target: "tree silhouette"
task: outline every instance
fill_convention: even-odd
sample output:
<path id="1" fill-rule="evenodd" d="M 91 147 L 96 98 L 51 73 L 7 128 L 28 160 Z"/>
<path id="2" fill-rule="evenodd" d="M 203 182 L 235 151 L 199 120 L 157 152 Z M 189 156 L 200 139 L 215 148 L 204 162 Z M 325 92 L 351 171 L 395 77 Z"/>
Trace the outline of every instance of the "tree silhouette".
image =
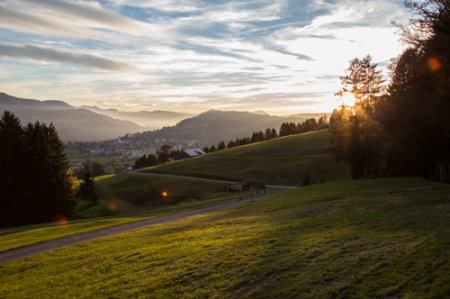
<path id="1" fill-rule="evenodd" d="M 52 220 L 57 215 L 63 215 L 68 216 L 72 213 L 74 208 L 72 178 L 68 170 L 69 166 L 64 150 L 64 146 L 60 140 L 53 125 L 48 126 L 38 122 L 22 127 L 18 119 L 12 113 L 5 111 L 0 121 L 0 153 L 2 157 L 0 161 L 0 226 L 14 225 L 32 223 Z"/>
<path id="2" fill-rule="evenodd" d="M 83 180 L 80 184 L 80 188 L 79 193 L 80 198 L 88 202 L 93 205 L 97 203 L 98 201 L 98 196 L 95 189 L 94 181 L 92 177 L 88 171 L 87 170 L 84 174 Z"/>
<path id="3" fill-rule="evenodd" d="M 341 77 L 342 83 L 342 87 L 336 94 L 343 97 L 347 92 L 355 97 L 355 104 L 351 107 L 346 107 L 343 103 L 340 113 L 335 112 L 333 116 L 333 122 L 330 126 L 330 131 L 332 135 L 330 151 L 335 156 L 337 161 L 342 161 L 350 163 L 352 176 L 354 178 L 368 178 L 371 172 L 375 173 L 381 149 L 382 132 L 378 122 L 375 118 L 376 107 L 385 90 L 384 85 L 384 80 L 381 73 L 376 64 L 373 64 L 371 56 L 367 55 L 361 59 L 356 58 L 351 61 L 346 74 Z"/>

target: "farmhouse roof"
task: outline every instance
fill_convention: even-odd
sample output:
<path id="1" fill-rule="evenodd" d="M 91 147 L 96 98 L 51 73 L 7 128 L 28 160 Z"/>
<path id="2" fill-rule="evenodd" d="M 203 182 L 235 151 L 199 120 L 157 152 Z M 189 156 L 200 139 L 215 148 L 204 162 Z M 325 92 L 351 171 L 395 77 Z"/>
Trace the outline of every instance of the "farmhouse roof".
<path id="1" fill-rule="evenodd" d="M 197 156 L 205 154 L 205 153 L 202 149 L 198 148 L 194 148 L 192 149 L 188 149 L 184 150 L 185 153 L 191 157 Z"/>

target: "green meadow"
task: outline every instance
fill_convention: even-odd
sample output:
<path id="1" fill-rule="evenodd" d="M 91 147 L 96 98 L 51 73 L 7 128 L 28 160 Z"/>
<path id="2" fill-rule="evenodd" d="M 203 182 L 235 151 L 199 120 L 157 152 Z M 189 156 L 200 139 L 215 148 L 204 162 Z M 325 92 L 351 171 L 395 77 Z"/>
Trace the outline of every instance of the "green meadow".
<path id="1" fill-rule="evenodd" d="M 189 203 L 197 202 L 235 198 L 237 194 L 224 192 L 224 184 L 213 182 L 206 182 L 188 178 L 179 178 L 163 177 L 152 174 L 140 173 L 120 173 L 122 174 L 101 176 L 96 178 L 96 187 L 100 198 L 99 204 L 91 208 L 81 211 L 77 215 L 78 218 L 88 218 L 111 215 L 126 215 L 139 213 L 161 207 L 166 206 L 173 206 L 182 203 L 191 202 Z"/>
<path id="2" fill-rule="evenodd" d="M 347 165 L 337 164 L 331 156 L 327 153 L 329 145 L 329 132 L 324 130 L 283 137 L 271 140 L 224 150 L 201 156 L 142 170 L 144 172 L 154 172 L 238 180 L 252 180 L 272 184 L 301 185 L 304 178 L 307 173 L 315 183 L 339 180 L 349 178 L 349 169 Z"/>
<path id="3" fill-rule="evenodd" d="M 0 265 L 0 298 L 69 298 L 74 297 L 97 298 L 275 298 L 385 298 L 444 298 L 450 294 L 450 186 L 426 181 L 418 178 L 393 178 L 361 181 L 344 181 L 313 185 L 274 195 L 271 199 L 251 203 L 232 209 L 197 216 L 173 222 L 148 227 L 72 246 Z"/>
<path id="4" fill-rule="evenodd" d="M 223 184 L 179 178 L 159 177 L 152 174 L 130 173 L 102 176 L 96 178 L 96 187 L 100 198 L 98 204 L 85 210 L 81 210 L 65 223 L 48 223 L 4 229 L 0 230 L 0 251 L 33 244 L 66 236 L 90 231 L 124 223 L 177 213 L 204 207 L 239 198 L 239 193 L 223 193 Z M 249 192 L 242 192 L 243 198 L 249 198 Z M 270 189 L 267 194 L 279 192 L 275 189 Z M 162 192 L 166 192 L 167 196 L 162 198 Z"/>

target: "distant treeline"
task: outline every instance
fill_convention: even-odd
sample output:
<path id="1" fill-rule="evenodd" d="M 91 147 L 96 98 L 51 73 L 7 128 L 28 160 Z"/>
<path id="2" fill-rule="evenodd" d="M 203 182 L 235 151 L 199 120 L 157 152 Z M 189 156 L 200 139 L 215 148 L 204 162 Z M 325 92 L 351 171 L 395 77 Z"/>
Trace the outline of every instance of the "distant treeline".
<path id="1" fill-rule="evenodd" d="M 369 56 L 351 61 L 346 75 L 342 77 L 343 88 L 337 93 L 342 96 L 351 94 L 356 100 L 355 105 L 348 106 L 344 105 L 334 111 L 330 119 L 330 130 L 332 137 L 330 150 L 337 160 L 350 163 L 353 178 L 365 178 L 377 176 L 422 176 L 431 180 L 450 182 L 450 13 L 448 0 L 427 0 L 423 1 L 407 1 L 407 7 L 413 10 L 415 18 L 403 31 L 403 38 L 409 46 L 392 66 L 392 76 L 389 84 L 386 88 L 380 71 Z"/>
<path id="2" fill-rule="evenodd" d="M 245 145 L 272 139 L 279 137 L 287 136 L 295 134 L 303 133 L 315 130 L 323 129 L 328 128 L 328 123 L 326 114 L 317 120 L 314 118 L 310 118 L 300 123 L 282 123 L 280 127 L 279 134 L 275 128 L 267 128 L 264 132 L 262 131 L 254 132 L 251 136 L 247 137 L 239 138 L 232 140 L 227 143 L 223 141 L 219 142 L 217 145 L 213 145 L 209 147 L 204 147 L 203 150 L 207 153 L 223 150 L 227 148 L 232 148 Z"/>
<path id="3" fill-rule="evenodd" d="M 145 154 L 137 159 L 134 164 L 133 168 L 135 169 L 140 168 L 153 166 L 166 163 L 167 162 L 177 160 L 179 156 L 180 152 L 179 150 L 172 150 L 172 148 L 168 145 L 163 145 L 157 150 L 156 154 Z"/>
<path id="4" fill-rule="evenodd" d="M 204 152 L 208 153 L 236 147 L 285 136 L 307 132 L 315 130 L 328 128 L 328 123 L 327 116 L 325 115 L 316 120 L 315 118 L 307 119 L 303 122 L 295 124 L 296 123 L 283 123 L 280 128 L 280 135 L 275 128 L 267 128 L 264 132 L 262 131 L 254 132 L 250 137 L 238 138 L 227 143 L 223 141 L 219 142 L 218 144 L 203 148 Z M 136 160 L 133 167 L 135 169 L 153 166 L 180 159 L 182 151 L 178 150 L 173 150 L 169 145 L 164 145 L 159 148 L 155 154 L 145 154 Z"/>

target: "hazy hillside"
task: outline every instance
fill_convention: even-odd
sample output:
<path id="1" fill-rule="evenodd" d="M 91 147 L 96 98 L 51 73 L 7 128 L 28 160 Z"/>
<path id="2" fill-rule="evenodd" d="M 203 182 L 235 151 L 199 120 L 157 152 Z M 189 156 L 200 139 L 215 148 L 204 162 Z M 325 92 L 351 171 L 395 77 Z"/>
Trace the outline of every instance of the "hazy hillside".
<path id="1" fill-rule="evenodd" d="M 181 113 L 166 111 L 148 111 L 130 112 L 120 111 L 116 109 L 104 109 L 94 106 L 84 106 L 81 108 L 87 109 L 96 113 L 109 116 L 116 119 L 131 121 L 144 127 L 148 129 L 158 129 L 167 126 L 171 126 L 176 124 L 182 120 L 193 116 L 190 114 Z"/>
<path id="2" fill-rule="evenodd" d="M 132 122 L 114 119 L 105 115 L 101 115 L 85 109 L 78 109 L 62 101 L 42 101 L 12 97 L 4 93 L 0 93 L 0 113 L 6 110 L 13 112 L 24 123 L 39 121 L 45 123 L 53 122 L 62 140 L 67 141 L 91 141 L 111 139 L 129 133 L 133 133 L 145 130 L 144 128 Z"/>
<path id="3" fill-rule="evenodd" d="M 330 135 L 328 131 L 323 130 L 294 135 L 211 153 L 194 158 L 181 160 L 142 171 L 187 175 L 243 180 L 253 180 L 275 184 L 301 185 L 306 174 L 310 176 L 312 183 L 317 183 L 342 179 L 348 179 L 350 172 L 347 165 L 337 164 L 327 152 Z"/>
<path id="4" fill-rule="evenodd" d="M 136 134 L 133 138 L 149 141 L 159 139 L 163 139 L 175 143 L 185 143 L 187 142 L 198 143 L 202 145 L 210 145 L 223 140 L 227 141 L 238 138 L 250 136 L 252 132 L 263 130 L 266 128 L 274 128 L 278 130 L 280 126 L 283 122 L 301 122 L 312 115 L 305 116 L 301 115 L 290 117 L 284 117 L 261 114 L 257 114 L 248 112 L 222 111 L 211 110 L 194 117 L 186 119 L 172 127 L 166 127 L 160 130 L 144 132 L 140 134 Z"/>

